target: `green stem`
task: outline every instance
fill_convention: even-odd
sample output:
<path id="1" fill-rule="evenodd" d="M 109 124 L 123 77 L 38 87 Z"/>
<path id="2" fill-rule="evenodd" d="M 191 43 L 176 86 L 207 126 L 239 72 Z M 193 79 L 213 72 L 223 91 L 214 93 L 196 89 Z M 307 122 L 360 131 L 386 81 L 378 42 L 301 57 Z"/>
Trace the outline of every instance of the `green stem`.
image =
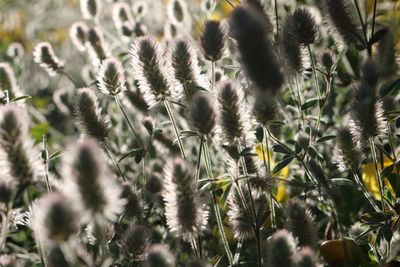
<path id="1" fill-rule="evenodd" d="M 3 251 L 4 247 L 5 248 L 7 236 L 8 234 L 9 223 L 11 218 L 12 208 L 12 201 L 8 202 L 6 209 L 2 214 L 1 226 L 0 243 L 0 251 Z"/>
<path id="2" fill-rule="evenodd" d="M 211 93 L 214 93 L 215 81 L 215 61 L 212 61 L 211 64 L 211 91 L 210 89 Z"/>
<path id="3" fill-rule="evenodd" d="M 65 76 L 74 86 L 75 88 L 79 88 L 77 84 L 68 73 L 64 72 L 61 72 L 61 74 Z"/>
<path id="4" fill-rule="evenodd" d="M 186 159 L 186 156 L 184 150 L 183 145 L 178 129 L 177 124 L 174 117 L 168 101 L 169 100 L 164 100 L 164 104 L 170 118 L 171 122 L 172 122 L 176 137 L 178 141 L 178 143 L 181 153 L 183 159 Z"/>
<path id="5" fill-rule="evenodd" d="M 134 135 L 136 139 L 139 144 L 140 148 L 141 147 L 143 151 L 144 149 L 144 145 L 140 137 L 136 132 L 126 113 L 118 96 L 118 95 L 115 96 L 115 100 L 119 108 L 123 114 L 124 117 L 130 129 Z"/>
<path id="6" fill-rule="evenodd" d="M 371 32 L 371 38 L 374 34 L 375 24 L 376 16 L 377 6 L 377 2 L 378 1 L 374 0 L 373 15 L 372 25 Z"/>
<path id="7" fill-rule="evenodd" d="M 275 13 L 276 29 L 276 40 L 279 40 L 279 24 L 278 9 L 277 0 L 274 0 L 274 7 Z"/>
<path id="8" fill-rule="evenodd" d="M 46 137 L 47 136 L 43 135 L 43 153 L 45 153 L 43 160 L 44 164 L 45 177 L 48 194 L 52 194 L 52 190 L 51 185 L 49 179 L 49 173 L 48 156 L 48 150 Z"/>
<path id="9" fill-rule="evenodd" d="M 387 216 L 386 209 L 384 201 L 384 196 L 382 180 L 380 176 L 380 174 L 377 163 L 377 155 L 376 153 L 374 140 L 372 138 L 369 138 L 369 143 L 373 160 L 374 164 L 376 177 L 378 181 L 379 189 L 381 198 L 382 208 L 383 213 L 384 211 L 386 221 L 387 223 Z"/>
<path id="10" fill-rule="evenodd" d="M 229 244 L 227 240 L 223 225 L 221 214 L 218 205 L 216 196 L 214 191 L 211 189 L 212 198 L 213 202 L 213 207 L 215 214 L 217 224 L 222 241 L 226 255 L 228 259 L 230 266 L 234 266 L 234 261 L 232 253 L 229 247 Z M 207 140 L 205 140 L 203 144 L 204 148 L 203 150 L 207 174 L 210 179 L 213 179 L 214 175 L 213 175 L 211 166 L 211 162 L 209 157 Z"/>
<path id="11" fill-rule="evenodd" d="M 309 44 L 307 47 L 310 57 L 312 66 L 312 70 L 314 78 L 316 88 L 318 96 L 318 105 L 319 109 L 318 112 L 318 117 L 316 126 L 316 130 L 315 139 L 317 138 L 319 130 L 320 124 L 321 115 L 322 111 L 321 104 L 321 93 L 318 81 L 315 62 L 314 57 L 311 50 L 311 46 Z"/>
<path id="12" fill-rule="evenodd" d="M 202 135 L 201 134 L 200 139 L 199 151 L 196 167 L 196 184 L 197 184 L 200 178 L 200 169 L 201 157 L 203 148 L 204 136 Z"/>
<path id="13" fill-rule="evenodd" d="M 109 146 L 105 143 L 104 142 L 104 146 L 107 152 L 112 160 L 114 164 L 117 168 L 124 182 L 126 182 L 126 178 L 121 168 L 114 155 Z"/>
<path id="14" fill-rule="evenodd" d="M 363 20 L 362 16 L 357 0 L 354 0 L 354 4 L 355 4 L 358 15 L 362 28 L 365 41 L 365 45 L 368 45 L 368 40 L 366 28 Z M 371 52 L 369 47 L 368 50 L 368 54 L 371 55 Z"/>
<path id="15" fill-rule="evenodd" d="M 373 207 L 376 212 L 381 212 L 381 211 L 372 198 L 366 189 L 361 180 L 356 172 L 357 171 L 351 170 L 354 178 L 357 184 L 361 189 L 365 197 L 369 202 L 372 207 Z"/>

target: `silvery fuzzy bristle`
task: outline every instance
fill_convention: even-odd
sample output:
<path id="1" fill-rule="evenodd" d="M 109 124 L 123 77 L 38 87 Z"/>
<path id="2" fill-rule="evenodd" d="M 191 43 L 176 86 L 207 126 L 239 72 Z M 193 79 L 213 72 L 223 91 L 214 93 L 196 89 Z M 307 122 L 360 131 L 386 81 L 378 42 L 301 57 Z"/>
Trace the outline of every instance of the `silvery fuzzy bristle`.
<path id="1" fill-rule="evenodd" d="M 114 58 L 108 58 L 103 60 L 98 70 L 97 76 L 98 86 L 100 91 L 105 94 L 111 96 L 116 96 L 122 92 L 126 90 L 126 83 L 125 72 L 123 66 L 121 62 Z"/>
<path id="2" fill-rule="evenodd" d="M 337 131 L 336 138 L 337 143 L 334 149 L 333 154 L 333 161 L 338 167 L 339 171 L 343 172 L 347 170 L 357 170 L 358 167 L 362 160 L 362 156 L 361 145 L 360 143 L 349 128 L 342 128 Z"/>
<path id="3" fill-rule="evenodd" d="M 122 250 L 125 256 L 130 259 L 144 259 L 144 253 L 147 248 L 149 244 L 148 236 L 148 232 L 145 226 L 141 225 L 131 225 L 125 232 L 124 236 L 122 240 Z"/>
<path id="4" fill-rule="evenodd" d="M 148 11 L 148 4 L 144 1 L 137 1 L 133 4 L 132 9 L 136 20 L 139 21 L 145 16 L 147 15 Z"/>
<path id="5" fill-rule="evenodd" d="M 34 202 L 31 208 L 31 226 L 34 231 L 35 235 L 39 243 L 41 239 L 46 243 L 60 243 L 67 242 L 73 235 L 78 233 L 79 226 L 77 214 L 72 204 L 65 196 L 60 193 L 53 193 L 53 194 L 45 196 Z"/>
<path id="6" fill-rule="evenodd" d="M 97 97 L 92 89 L 88 88 L 82 88 L 78 90 L 75 105 L 75 114 L 78 120 L 78 123 L 82 130 L 84 134 L 96 139 L 101 143 L 104 143 L 108 137 L 109 131 L 109 123 L 107 119 L 102 114 L 102 110 L 99 104 Z"/>
<path id="7" fill-rule="evenodd" d="M 170 162 L 165 170 L 164 191 L 162 195 L 165 203 L 165 214 L 167 221 L 167 225 L 172 232 L 184 240 L 189 241 L 198 237 L 206 227 L 208 218 L 208 209 L 204 199 L 202 198 L 201 193 L 197 188 L 197 183 L 190 167 L 184 160 L 177 158 Z"/>
<path id="8" fill-rule="evenodd" d="M 241 240 L 248 240 L 254 238 L 254 228 L 255 230 L 254 214 L 252 208 L 253 203 L 256 211 L 256 216 L 263 216 L 260 214 L 267 212 L 267 206 L 264 204 L 268 201 L 265 195 L 254 190 L 249 191 L 247 186 L 240 185 L 240 187 L 234 187 L 231 193 L 228 198 L 228 203 L 229 209 L 227 213 L 229 219 L 229 223 L 232 229 L 234 235 L 236 239 Z"/>
<path id="9" fill-rule="evenodd" d="M 0 62 L 0 91 L 4 91 L 7 90 L 8 92 L 9 99 L 12 99 L 17 96 L 21 96 L 22 95 L 16 81 L 15 75 L 13 70 L 9 64 L 5 62 Z"/>
<path id="10" fill-rule="evenodd" d="M 267 262 L 266 266 L 269 267 L 283 266 L 290 267 L 295 267 L 292 257 L 296 250 L 297 243 L 295 239 L 292 234 L 285 229 L 282 230 L 279 230 L 273 234 L 271 238 L 268 240 L 267 251 Z"/>
<path id="11" fill-rule="evenodd" d="M 298 241 L 298 245 L 302 247 L 307 247 L 316 248 L 318 239 L 317 226 L 314 221 L 314 217 L 304 203 L 296 199 L 292 199 L 288 201 L 286 211 L 287 219 L 286 224 L 286 228 L 296 237 Z"/>
<path id="12" fill-rule="evenodd" d="M 64 65 L 64 61 L 62 61 L 56 56 L 50 43 L 46 42 L 42 42 L 38 44 L 34 47 L 33 54 L 33 60 L 48 72 L 49 76 L 54 76 L 58 73 L 62 72 L 63 70 Z"/>
<path id="13" fill-rule="evenodd" d="M 222 136 L 221 136 L 223 141 L 230 144 L 236 144 L 248 134 L 250 129 L 248 112 L 242 89 L 241 89 L 237 83 L 229 81 L 224 81 L 219 84 L 218 92 L 219 112 L 218 124 L 219 124 L 221 130 Z"/>
<path id="14" fill-rule="evenodd" d="M 135 39 L 131 46 L 130 51 L 132 61 L 131 62 L 134 76 L 138 81 L 140 91 L 144 94 L 144 98 L 150 108 L 152 107 L 160 101 L 164 100 L 174 94 L 173 90 L 179 87 L 176 80 L 170 75 L 170 71 L 166 66 L 161 49 L 155 37 L 151 36 L 145 36 Z"/>
<path id="15" fill-rule="evenodd" d="M 13 42 L 11 43 L 10 43 L 7 49 L 7 55 L 12 58 L 19 58 L 23 56 L 25 52 L 25 50 L 23 46 L 20 42 Z"/>
<path id="16" fill-rule="evenodd" d="M 295 42 L 301 45 L 306 46 L 311 44 L 315 42 L 319 30 L 314 18 L 308 9 L 302 8 L 297 8 L 293 13 L 287 16 L 286 21 L 286 27 L 287 34 L 284 38 L 289 38 L 293 42 Z"/>
<path id="17" fill-rule="evenodd" d="M 94 66 L 98 66 L 101 62 L 103 60 L 108 57 L 109 53 L 109 51 L 106 44 L 104 40 L 103 33 L 97 28 L 90 28 L 87 33 L 87 37 L 86 46 L 91 60 Z"/>
<path id="18" fill-rule="evenodd" d="M 128 22 L 133 23 L 134 21 L 130 8 L 129 4 L 125 2 L 118 2 L 113 4 L 112 9 L 112 18 L 116 28 L 119 30 L 124 22 Z"/>
<path id="19" fill-rule="evenodd" d="M 215 10 L 218 1 L 214 0 L 202 0 L 201 3 L 201 9 L 204 13 L 209 14 L 210 14 Z"/>
<path id="20" fill-rule="evenodd" d="M 384 116 L 384 112 L 382 102 L 378 95 L 379 75 L 376 63 L 372 59 L 369 59 L 363 64 L 362 68 L 363 76 L 361 81 L 357 84 L 355 86 L 352 100 L 350 104 L 350 111 L 352 119 L 351 124 L 353 133 L 359 140 L 364 141 L 371 137 L 375 137 L 384 134 L 386 130 L 386 120 Z"/>
<path id="21" fill-rule="evenodd" d="M 121 188 L 117 183 L 116 178 L 111 172 L 108 166 L 107 159 L 103 151 L 97 142 L 93 139 L 85 138 L 82 141 L 72 144 L 64 154 L 62 158 L 62 167 L 61 172 L 63 179 L 63 193 L 70 198 L 73 204 L 80 213 L 81 220 L 86 223 L 106 219 L 113 221 L 123 212 L 126 203 L 125 199 L 121 198 L 122 192 Z"/>
<path id="22" fill-rule="evenodd" d="M 190 99 L 194 93 L 199 91 L 192 88 L 195 86 L 200 86 L 204 88 L 208 87 L 204 77 L 201 73 L 201 69 L 199 65 L 196 49 L 188 39 L 179 38 L 169 43 L 167 54 L 167 63 L 171 65 L 169 68 L 173 73 L 172 74 L 178 82 L 179 82 L 183 85 L 188 95 L 186 96 Z"/>
<path id="23" fill-rule="evenodd" d="M 168 17 L 174 25 L 178 26 L 179 27 L 183 27 L 187 30 L 190 30 L 192 26 L 192 22 L 191 17 L 188 10 L 187 4 L 185 0 L 169 0 L 168 4 L 167 5 L 167 13 Z"/>
<path id="24" fill-rule="evenodd" d="M 256 119 L 258 123 L 259 123 L 264 126 L 265 126 L 271 121 L 275 119 L 278 112 L 278 106 L 277 99 L 272 95 L 268 92 L 259 92 L 255 93 L 254 98 L 253 108 L 252 112 Z"/>
<path id="25" fill-rule="evenodd" d="M 84 19 L 94 19 L 98 17 L 100 12 L 101 6 L 101 1 L 99 0 L 80 0 L 80 6 L 82 14 Z"/>
<path id="26" fill-rule="evenodd" d="M 34 144 L 28 134 L 30 120 L 25 110 L 13 105 L 0 106 L 0 157 L 4 165 L 2 168 L 3 175 L 6 175 L 13 179 L 14 182 L 20 185 L 26 185 L 36 181 L 41 173 L 40 172 L 42 165 L 38 157 L 39 153 L 38 148 Z"/>
<path id="27" fill-rule="evenodd" d="M 224 28 L 220 22 L 215 20 L 210 20 L 205 22 L 202 32 L 201 37 L 201 45 L 204 55 L 206 59 L 214 62 L 222 58 L 226 45 L 227 39 L 227 35 Z"/>
<path id="28" fill-rule="evenodd" d="M 395 76 L 399 69 L 400 61 L 400 56 L 398 53 L 398 49 L 396 46 L 396 35 L 394 29 L 390 29 L 388 33 L 379 41 L 377 49 L 377 59 L 376 59 L 378 66 L 379 71 L 381 76 L 385 78 L 389 78 Z"/>
<path id="29" fill-rule="evenodd" d="M 69 32 L 69 35 L 73 44 L 77 49 L 78 51 L 82 52 L 86 50 L 86 46 L 85 46 L 87 38 L 88 27 L 87 26 L 84 22 L 76 22 L 71 25 Z"/>
<path id="30" fill-rule="evenodd" d="M 198 132 L 204 135 L 209 134 L 213 129 L 215 127 L 217 114 L 214 101 L 211 95 L 208 93 L 199 92 L 195 94 L 191 103 L 189 114 L 189 121 Z"/>
<path id="31" fill-rule="evenodd" d="M 142 190 L 137 188 L 137 187 L 128 182 L 124 182 L 122 186 L 123 190 L 122 194 L 123 198 L 127 199 L 126 203 L 125 208 L 124 216 L 127 216 L 131 218 L 135 217 L 140 221 L 145 211 L 145 204 L 143 200 Z"/>
<path id="32" fill-rule="evenodd" d="M 163 245 L 161 244 L 153 244 L 146 252 L 146 260 L 144 264 L 145 267 L 176 267 L 174 255 Z"/>
<path id="33" fill-rule="evenodd" d="M 348 45 L 365 46 L 365 41 L 362 36 L 355 18 L 353 10 L 351 10 L 350 4 L 348 0 L 317 0 L 316 3 L 326 20 L 328 20 L 332 26 L 338 33 L 345 43 Z"/>

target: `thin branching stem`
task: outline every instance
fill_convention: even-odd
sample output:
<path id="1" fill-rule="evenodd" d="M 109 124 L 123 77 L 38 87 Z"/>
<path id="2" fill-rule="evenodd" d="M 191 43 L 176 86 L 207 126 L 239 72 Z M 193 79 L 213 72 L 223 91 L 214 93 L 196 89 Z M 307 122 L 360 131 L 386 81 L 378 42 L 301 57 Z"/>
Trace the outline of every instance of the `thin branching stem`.
<path id="1" fill-rule="evenodd" d="M 229 262 L 230 266 L 234 266 L 234 259 L 228 243 L 224 229 L 221 215 L 216 196 L 214 191 L 211 189 L 212 200 L 213 202 L 213 207 L 215 214 L 216 219 L 219 232 L 221 237 L 225 252 Z M 207 174 L 210 179 L 213 179 L 214 176 L 212 170 L 211 161 L 209 155 L 207 140 L 204 140 L 202 144 L 204 147 L 203 151 L 206 168 Z M 204 136 L 202 136 L 203 140 Z"/>
<path id="2" fill-rule="evenodd" d="M 179 132 L 176 121 L 174 117 L 168 101 L 169 100 L 164 100 L 164 104 L 169 116 L 173 126 L 178 143 L 181 153 L 183 159 L 186 159 L 186 156 L 184 150 L 183 145 Z"/>
<path id="3" fill-rule="evenodd" d="M 115 100 L 119 108 L 123 114 L 124 117 L 130 129 L 134 135 L 142 150 L 144 151 L 144 146 L 143 142 L 140 137 L 136 132 L 126 113 L 120 100 L 117 94 L 115 97 Z"/>
<path id="4" fill-rule="evenodd" d="M 307 47 L 311 61 L 313 74 L 316 88 L 318 96 L 318 115 L 316 125 L 316 132 L 314 137 L 315 139 L 317 138 L 320 126 L 320 122 L 322 113 L 321 100 L 321 93 L 318 80 L 318 76 L 317 76 L 315 60 L 311 50 L 311 46 L 309 44 Z"/>
<path id="5" fill-rule="evenodd" d="M 373 207 L 376 212 L 381 212 L 381 211 L 372 198 L 366 189 L 358 175 L 356 171 L 355 170 L 351 170 L 354 178 L 357 184 L 361 189 L 365 197 L 369 202 L 372 207 Z"/>
<path id="6" fill-rule="evenodd" d="M 378 180 L 378 184 L 380 193 L 382 206 L 382 211 L 384 212 L 386 223 L 388 219 L 386 211 L 384 196 L 382 180 L 380 174 L 380 172 L 378 168 L 377 156 L 375 148 L 375 144 L 373 138 L 369 138 L 369 143 L 373 160 L 375 171 L 376 179 Z"/>
<path id="7" fill-rule="evenodd" d="M 114 164 L 117 168 L 124 182 L 126 182 L 126 178 L 123 171 L 122 170 L 111 149 L 110 148 L 106 143 L 104 143 L 104 147 L 109 155 Z"/>

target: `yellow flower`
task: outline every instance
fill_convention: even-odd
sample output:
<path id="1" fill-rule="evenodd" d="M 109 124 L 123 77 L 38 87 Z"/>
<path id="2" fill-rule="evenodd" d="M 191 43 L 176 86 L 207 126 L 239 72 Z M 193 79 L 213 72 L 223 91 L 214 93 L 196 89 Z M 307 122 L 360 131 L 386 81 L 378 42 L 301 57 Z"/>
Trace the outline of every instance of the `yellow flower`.
<path id="1" fill-rule="evenodd" d="M 225 0 L 222 0 L 220 6 L 220 8 L 224 16 L 228 16 L 233 10 L 232 6 Z M 240 4 L 240 0 L 232 0 L 230 1 L 234 6 L 238 6 Z"/>
<path id="2" fill-rule="evenodd" d="M 288 188 L 286 182 L 282 181 L 279 181 L 277 187 L 276 193 L 274 194 L 277 201 L 280 202 L 284 202 L 288 200 L 289 198 Z M 289 168 L 285 167 L 274 176 L 283 179 L 287 179 L 289 175 Z M 263 160 L 263 156 L 260 143 L 256 147 L 256 152 L 260 160 Z M 275 167 L 276 163 L 273 156 L 272 152 L 270 152 L 270 156 L 271 170 Z M 267 153 L 265 150 L 264 155 L 267 160 Z"/>
<path id="3" fill-rule="evenodd" d="M 362 165 L 362 179 L 367 189 L 372 195 L 375 199 L 380 200 L 382 200 L 381 199 L 378 182 L 375 172 L 375 167 L 373 162 L 369 162 L 371 163 L 366 163 Z M 392 187 L 387 179 L 384 179 L 384 185 L 390 190 L 393 195 L 395 195 L 394 191 Z M 384 167 L 386 167 L 392 164 L 394 164 L 386 157 L 385 156 L 384 163 Z M 380 164 L 378 164 L 378 169 L 380 172 L 382 168 Z"/>

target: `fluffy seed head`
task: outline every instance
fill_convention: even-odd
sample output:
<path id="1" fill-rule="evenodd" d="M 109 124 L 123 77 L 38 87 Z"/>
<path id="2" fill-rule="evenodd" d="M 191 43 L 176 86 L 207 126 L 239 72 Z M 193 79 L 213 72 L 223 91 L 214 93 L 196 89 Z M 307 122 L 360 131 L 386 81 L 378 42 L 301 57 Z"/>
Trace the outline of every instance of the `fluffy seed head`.
<path id="1" fill-rule="evenodd" d="M 80 6 L 83 17 L 83 18 L 88 19 L 92 19 L 96 18 L 99 14 L 100 12 L 101 4 L 100 0 L 80 0 Z"/>
<path id="2" fill-rule="evenodd" d="M 148 12 L 148 4 L 144 1 L 137 1 L 133 4 L 132 9 L 135 16 L 136 20 L 139 20 L 143 18 Z"/>
<path id="3" fill-rule="evenodd" d="M 30 122 L 26 111 L 16 106 L 10 105 L 0 107 L 0 157 L 5 165 L 1 167 L 3 175 L 11 177 L 13 181 L 21 185 L 25 185 L 36 181 L 40 174 L 39 171 L 42 167 L 37 155 L 39 155 L 38 149 L 34 146 L 32 141 L 28 134 L 28 131 Z"/>
<path id="4" fill-rule="evenodd" d="M 99 90 L 105 94 L 111 96 L 116 96 L 120 93 L 126 90 L 126 80 L 122 63 L 114 58 L 106 58 L 101 64 L 98 71 L 97 78 Z"/>
<path id="5" fill-rule="evenodd" d="M 75 22 L 70 28 L 69 35 L 73 44 L 78 50 L 78 51 L 82 52 L 86 50 L 86 46 L 85 46 L 87 38 L 88 27 L 87 26 L 84 22 Z"/>
<path id="6" fill-rule="evenodd" d="M 134 186 L 127 182 L 126 181 L 123 185 L 123 190 L 122 194 L 123 198 L 127 199 L 127 201 L 125 207 L 125 211 L 124 215 L 132 218 L 134 217 L 140 220 L 142 218 L 144 211 L 144 204 L 142 200 L 142 196 L 141 191 Z"/>
<path id="7" fill-rule="evenodd" d="M 153 245 L 148 249 L 146 253 L 147 259 L 145 263 L 145 267 L 175 267 L 175 258 L 169 250 L 163 245 L 159 244 L 154 244 L 156 245 Z"/>
<path id="8" fill-rule="evenodd" d="M 189 121 L 197 131 L 204 135 L 206 135 L 210 133 L 214 127 L 216 122 L 216 112 L 213 99 L 211 97 L 208 93 L 197 93 L 194 97 L 190 107 L 190 113 Z"/>
<path id="9" fill-rule="evenodd" d="M 100 62 L 106 58 L 107 58 L 109 52 L 104 41 L 103 35 L 101 31 L 97 28 L 90 28 L 87 33 L 87 39 L 86 46 L 90 57 L 92 61 L 93 65 L 98 66 Z"/>
<path id="10" fill-rule="evenodd" d="M 73 144 L 63 156 L 62 161 L 62 173 L 64 185 L 64 194 L 70 198 L 74 205 L 79 210 L 82 221 L 86 223 L 92 221 L 108 219 L 115 220 L 118 214 L 122 213 L 125 204 L 125 200 L 121 198 L 121 189 L 117 184 L 114 176 L 110 171 L 104 153 L 97 142 L 93 139 L 85 139 L 80 142 Z"/>
<path id="11" fill-rule="evenodd" d="M 267 250 L 267 254 L 268 258 L 266 267 L 270 267 L 283 266 L 290 267 L 294 266 L 292 259 L 292 255 L 293 255 L 296 249 L 296 241 L 291 233 L 284 229 L 276 232 L 274 234 L 270 239 L 268 243 Z"/>
<path id="12" fill-rule="evenodd" d="M 353 15 L 353 11 L 350 9 L 350 5 L 348 0 L 317 0 L 316 2 L 324 16 L 330 23 L 339 34 L 345 43 L 349 45 L 355 45 L 361 47 L 365 47 L 365 42 L 359 30 L 358 25 L 355 20 L 356 16 Z"/>
<path id="13" fill-rule="evenodd" d="M 75 107 L 75 114 L 78 120 L 78 122 L 84 134 L 96 139 L 101 143 L 104 143 L 108 137 L 109 131 L 109 124 L 108 122 L 101 113 L 102 111 L 99 105 L 98 100 L 93 90 L 89 88 L 83 88 L 78 90 Z"/>
<path id="14" fill-rule="evenodd" d="M 377 49 L 377 62 L 379 71 L 381 76 L 385 78 L 391 77 L 397 73 L 399 69 L 399 59 L 396 46 L 396 36 L 393 30 L 389 30 L 389 32 L 379 41 Z"/>
<path id="15" fill-rule="evenodd" d="M 54 193 L 54 194 L 45 196 L 41 198 L 32 205 L 32 211 L 31 224 L 37 238 L 50 242 L 60 243 L 68 241 L 69 238 L 77 232 L 78 228 L 78 223 L 77 215 L 68 199 L 60 193 Z"/>
<path id="16" fill-rule="evenodd" d="M 22 44 L 18 42 L 13 42 L 11 43 L 10 43 L 7 49 L 7 55 L 12 58 L 18 58 L 23 56 L 25 52 L 25 50 Z"/>
<path id="17" fill-rule="evenodd" d="M 222 58 L 225 49 L 227 36 L 225 30 L 219 21 L 214 20 L 210 20 L 205 22 L 201 36 L 201 46 L 203 50 L 203 53 L 206 59 L 215 62 Z"/>
<path id="18" fill-rule="evenodd" d="M 191 18 L 189 14 L 188 9 L 186 2 L 187 1 L 181 0 L 171 0 L 168 2 L 167 9 L 167 13 L 168 17 L 174 25 L 182 27 L 183 26 L 188 29 L 192 28 L 191 27 Z"/>
<path id="19" fill-rule="evenodd" d="M 145 256 L 143 256 L 145 250 L 148 245 L 148 235 L 147 230 L 144 226 L 140 225 L 131 225 L 126 231 L 123 238 L 122 242 L 122 246 L 123 252 L 125 256 L 131 259 L 141 259 Z"/>
<path id="20" fill-rule="evenodd" d="M 209 14 L 210 14 L 215 10 L 217 3 L 217 1 L 213 0 L 202 0 L 201 3 L 201 10 L 206 13 Z"/>
<path id="21" fill-rule="evenodd" d="M 275 117 L 278 111 L 278 108 L 275 97 L 270 95 L 268 92 L 259 92 L 255 94 L 255 98 L 253 106 L 253 113 L 259 123 L 265 126 L 269 122 L 275 119 Z"/>
<path id="22" fill-rule="evenodd" d="M 318 238 L 317 233 L 317 227 L 314 221 L 314 218 L 311 213 L 306 207 L 303 203 L 295 199 L 290 199 L 288 203 L 286 211 L 287 216 L 286 227 L 298 240 L 298 244 L 303 247 L 308 246 L 312 248 L 316 248 Z"/>
<path id="23" fill-rule="evenodd" d="M 225 81 L 220 83 L 218 90 L 219 113 L 219 117 L 218 121 L 222 132 L 222 139 L 226 142 L 230 144 L 236 144 L 240 139 L 244 138 L 249 131 L 249 121 L 244 99 L 243 92 L 238 86 L 238 85 L 229 81 Z"/>
<path id="24" fill-rule="evenodd" d="M 69 267 L 71 266 L 69 262 L 67 261 L 63 251 L 59 245 L 53 245 L 49 250 L 47 257 L 47 263 L 49 267 Z"/>
<path id="25" fill-rule="evenodd" d="M 252 199 L 254 204 L 256 212 L 257 217 L 265 216 L 267 212 L 267 206 L 264 204 L 268 202 L 264 194 L 260 193 L 257 191 L 253 190 L 250 192 L 246 186 L 240 185 L 240 192 L 239 188 L 235 187 L 229 196 L 228 201 L 229 208 L 228 215 L 230 224 L 233 232 L 236 239 L 241 240 L 248 240 L 254 238 L 254 223 L 253 219 L 250 220 L 246 211 L 246 208 L 252 207 Z M 242 199 L 240 195 L 242 191 L 245 204 L 244 206 Z"/>
<path id="26" fill-rule="evenodd" d="M 271 44 L 268 38 L 264 23 L 257 16 L 257 14 L 248 9 L 242 7 L 238 7 L 233 10 L 230 22 L 231 33 L 237 44 L 241 62 L 250 80 L 261 90 L 270 90 L 275 94 L 281 86 L 284 80 L 279 61 L 274 52 Z"/>
<path id="27" fill-rule="evenodd" d="M 17 85 L 14 72 L 10 65 L 9 64 L 4 62 L 0 62 L 0 90 L 3 91 L 7 90 L 8 92 L 9 98 L 11 99 L 19 95 L 21 95 L 21 93 Z"/>
<path id="28" fill-rule="evenodd" d="M 176 88 L 176 81 L 169 74 L 167 69 L 166 69 L 161 50 L 155 38 L 156 37 L 145 36 L 135 39 L 131 46 L 130 51 L 132 58 L 132 65 L 134 76 L 138 81 L 140 91 L 143 92 L 145 100 L 150 107 L 154 106 L 158 102 L 165 99 L 170 96 L 172 92 L 172 88 Z"/>
<path id="29" fill-rule="evenodd" d="M 352 121 L 352 130 L 354 135 L 360 140 L 366 140 L 370 137 L 375 137 L 385 132 L 386 128 L 386 121 L 384 117 L 382 103 L 377 94 L 378 77 L 379 75 L 375 64 L 372 60 L 368 60 L 362 67 L 363 75 L 362 81 L 357 84 L 354 90 L 353 98 L 350 105 Z"/>
<path id="30" fill-rule="evenodd" d="M 353 134 L 349 128 L 342 128 L 337 131 L 337 135 L 336 139 L 337 143 L 333 152 L 334 157 L 333 162 L 337 165 L 339 170 L 343 172 L 349 169 L 352 170 L 357 170 L 358 167 L 362 159 L 362 155 L 361 151 L 360 144 L 355 138 Z"/>
<path id="31" fill-rule="evenodd" d="M 186 162 L 178 158 L 170 162 L 165 171 L 165 177 L 163 197 L 166 206 L 165 213 L 169 229 L 177 235 L 188 241 L 199 236 L 206 226 L 208 217 L 208 210 L 206 205 L 197 188 L 197 184 L 190 168 Z"/>
<path id="32" fill-rule="evenodd" d="M 38 44 L 34 47 L 33 53 L 33 57 L 34 61 L 47 71 L 47 72 L 50 76 L 54 76 L 58 73 L 62 72 L 64 66 L 64 62 L 62 61 L 56 56 L 50 43 L 46 42 L 42 42 Z"/>
<path id="33" fill-rule="evenodd" d="M 287 36 L 284 37 L 289 39 L 293 42 L 306 46 L 313 43 L 317 37 L 318 32 L 318 28 L 315 22 L 314 18 L 308 10 L 303 8 L 297 8 L 293 13 L 287 16 L 285 23 L 285 28 L 287 32 Z"/>
<path id="34" fill-rule="evenodd" d="M 201 73 L 201 71 L 197 57 L 197 52 L 194 46 L 186 39 L 177 39 L 170 43 L 167 53 L 167 62 L 171 64 L 170 69 L 173 73 L 175 79 L 185 86 L 189 99 L 195 92 L 192 86 L 199 86 L 206 87 L 205 80 Z"/>

